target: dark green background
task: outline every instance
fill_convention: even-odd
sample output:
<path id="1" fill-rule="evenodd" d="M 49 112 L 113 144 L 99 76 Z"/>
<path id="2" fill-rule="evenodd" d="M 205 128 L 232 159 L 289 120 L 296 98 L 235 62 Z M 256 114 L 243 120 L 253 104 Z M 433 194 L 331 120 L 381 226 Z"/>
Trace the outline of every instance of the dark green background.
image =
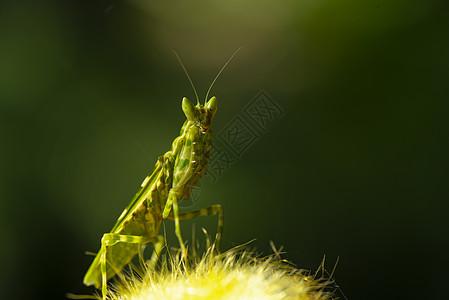
<path id="1" fill-rule="evenodd" d="M 263 89 L 286 111 L 283 117 L 270 123 L 267 130 L 216 183 L 205 177 L 201 183 L 201 199 L 190 209 L 198 209 L 219 202 L 225 209 L 224 248 L 229 248 L 256 238 L 253 247 L 266 254 L 270 253 L 269 240 L 285 247 L 286 257 L 302 268 L 316 269 L 325 255 L 329 271 L 340 257 L 334 278 L 349 299 L 444 299 L 447 295 L 449 235 L 448 200 L 449 24 L 448 1 L 361 1 L 357 0 L 259 1 L 64 1 L 2 3 L 0 10 L 0 229 L 1 299 L 62 299 L 66 292 L 84 292 L 81 280 L 92 258 L 84 255 L 84 250 L 97 251 L 102 234 L 110 229 L 159 155 L 168 150 L 185 118 L 180 107 L 182 96 L 195 97 L 171 49 L 179 50 L 202 98 L 215 74 L 237 47 L 246 44 L 215 85 L 213 92 L 220 104 L 212 129 L 219 133 Z M 197 232 L 203 226 L 215 233 L 216 218 L 196 220 Z M 184 238 L 190 237 L 191 222 L 183 225 Z M 172 232 L 172 224 L 167 221 L 167 233 Z"/>

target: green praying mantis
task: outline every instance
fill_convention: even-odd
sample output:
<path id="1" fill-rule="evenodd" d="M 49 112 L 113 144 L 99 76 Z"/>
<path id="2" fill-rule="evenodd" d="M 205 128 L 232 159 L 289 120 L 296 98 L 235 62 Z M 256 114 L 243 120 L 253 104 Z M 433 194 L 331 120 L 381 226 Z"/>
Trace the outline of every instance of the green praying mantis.
<path id="1" fill-rule="evenodd" d="M 192 188 L 196 186 L 206 171 L 208 166 L 212 143 L 211 123 L 217 110 L 217 100 L 215 96 L 206 101 L 212 87 L 222 72 L 240 49 L 240 47 L 229 59 L 219 72 L 209 87 L 204 104 L 200 104 L 196 90 L 191 79 L 178 54 L 175 53 L 192 86 L 198 102 L 195 106 L 186 98 L 182 98 L 182 109 L 187 119 L 180 130 L 180 134 L 173 142 L 170 150 L 163 155 L 159 157 L 153 169 L 144 180 L 129 204 L 122 213 L 111 231 L 103 235 L 100 249 L 84 277 L 84 284 L 88 286 L 94 286 L 102 291 L 103 299 L 106 299 L 107 291 L 107 280 L 120 272 L 126 265 L 130 264 L 134 256 L 140 253 L 142 246 L 152 242 L 154 248 L 150 263 L 156 264 L 159 253 L 165 242 L 164 238 L 158 233 L 163 219 L 173 220 L 175 224 L 175 233 L 179 241 L 182 258 L 187 258 L 187 250 L 181 235 L 180 220 L 186 220 L 202 216 L 212 216 L 218 214 L 218 227 L 216 237 L 215 247 L 219 252 L 223 228 L 223 210 L 221 205 L 215 205 L 192 212 L 179 213 L 178 201 L 189 198 Z"/>

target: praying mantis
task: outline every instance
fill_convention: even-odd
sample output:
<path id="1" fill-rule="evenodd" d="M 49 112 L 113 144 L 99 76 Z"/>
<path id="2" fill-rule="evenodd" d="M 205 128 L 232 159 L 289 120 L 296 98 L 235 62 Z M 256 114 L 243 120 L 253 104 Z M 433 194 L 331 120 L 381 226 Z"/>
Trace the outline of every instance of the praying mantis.
<path id="1" fill-rule="evenodd" d="M 196 186 L 206 171 L 209 163 L 212 141 L 211 123 L 217 110 L 217 100 L 215 96 L 207 100 L 210 91 L 215 82 L 228 64 L 241 48 L 239 48 L 228 60 L 219 72 L 209 87 L 204 104 L 200 104 L 197 93 L 192 81 L 177 52 L 175 53 L 192 86 L 197 99 L 196 105 L 186 98 L 182 98 L 182 109 L 187 119 L 180 130 L 180 134 L 173 142 L 170 150 L 163 155 L 159 157 L 153 169 L 144 180 L 129 204 L 122 213 L 110 232 L 104 234 L 101 240 L 101 246 L 84 278 L 84 284 L 88 286 L 94 285 L 97 289 L 101 288 L 103 299 L 106 299 L 107 291 L 107 280 L 120 272 L 126 265 L 130 264 L 134 256 L 140 253 L 142 246 L 150 243 L 155 247 L 149 263 L 156 263 L 161 249 L 164 245 L 165 241 L 159 232 L 163 218 L 173 220 L 175 224 L 175 233 L 180 245 L 182 258 L 187 259 L 187 250 L 181 235 L 180 220 L 186 220 L 202 216 L 212 216 L 218 214 L 218 227 L 216 236 L 215 247 L 219 252 L 223 228 L 223 207 L 217 204 L 195 211 L 179 214 L 178 201 L 189 198 L 192 188 Z"/>

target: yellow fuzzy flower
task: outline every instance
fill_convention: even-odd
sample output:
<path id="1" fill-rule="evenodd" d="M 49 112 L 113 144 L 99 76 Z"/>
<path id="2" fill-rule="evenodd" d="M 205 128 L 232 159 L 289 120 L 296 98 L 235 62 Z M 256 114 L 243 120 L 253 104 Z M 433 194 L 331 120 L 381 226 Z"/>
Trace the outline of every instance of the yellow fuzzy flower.
<path id="1" fill-rule="evenodd" d="M 325 291 L 328 282 L 322 279 L 316 279 L 307 272 L 296 269 L 284 261 L 280 261 L 274 256 L 266 258 L 256 258 L 254 254 L 246 250 L 233 249 L 221 254 L 216 254 L 212 246 L 201 259 L 190 257 L 188 263 L 184 264 L 176 255 L 165 259 L 161 269 L 156 271 L 149 269 L 140 277 L 133 275 L 121 275 L 121 279 L 114 284 L 108 291 L 108 299 L 137 300 L 162 299 L 166 300 L 177 299 L 193 299 L 210 300 L 234 299 L 238 300 L 249 299 L 272 300 L 284 299 L 313 300 L 323 300 L 331 298 L 331 293 Z"/>

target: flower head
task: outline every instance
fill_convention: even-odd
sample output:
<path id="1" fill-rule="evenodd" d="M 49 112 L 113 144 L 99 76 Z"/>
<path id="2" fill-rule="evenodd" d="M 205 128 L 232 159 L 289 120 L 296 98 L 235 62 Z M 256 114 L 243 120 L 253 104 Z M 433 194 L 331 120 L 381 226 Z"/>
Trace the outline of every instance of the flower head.
<path id="1" fill-rule="evenodd" d="M 109 294 L 110 299 L 144 300 L 151 299 L 201 299 L 205 300 L 212 299 L 216 300 L 227 299 L 247 299 L 274 300 L 283 299 L 314 300 L 323 300 L 331 298 L 331 293 L 324 291 L 327 284 L 325 280 L 315 278 L 305 271 L 299 270 L 284 261 L 277 260 L 275 255 L 267 258 L 257 258 L 252 252 L 245 250 L 232 249 L 222 254 L 216 254 L 211 247 L 200 259 L 191 258 L 187 264 L 173 256 L 167 256 L 159 270 L 148 270 L 139 278 L 134 275 L 122 276 L 121 280 L 110 289 Z"/>

